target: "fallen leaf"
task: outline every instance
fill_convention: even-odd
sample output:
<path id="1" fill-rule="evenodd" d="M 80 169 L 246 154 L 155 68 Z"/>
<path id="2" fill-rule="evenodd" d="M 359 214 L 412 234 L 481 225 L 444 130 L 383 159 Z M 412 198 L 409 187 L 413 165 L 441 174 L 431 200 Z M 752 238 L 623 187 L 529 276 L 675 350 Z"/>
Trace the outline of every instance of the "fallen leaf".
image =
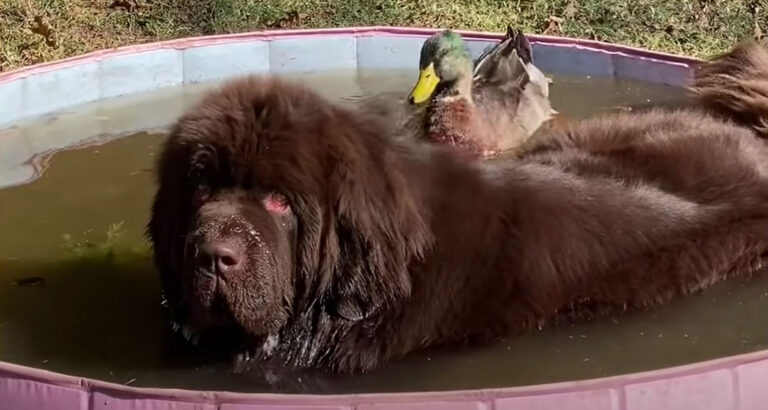
<path id="1" fill-rule="evenodd" d="M 554 16 L 549 16 L 547 26 L 543 32 L 543 34 L 548 35 L 557 36 L 561 35 L 561 31 L 560 24 L 563 20 L 562 18 Z"/>
<path id="2" fill-rule="evenodd" d="M 110 4 L 109 8 L 122 8 L 130 12 L 132 12 L 138 9 L 144 7 L 139 0 L 115 0 Z"/>
<path id="3" fill-rule="evenodd" d="M 54 35 L 53 29 L 48 21 L 45 17 L 41 15 L 34 16 L 34 24 L 31 29 L 32 33 L 40 35 L 45 39 L 46 45 L 53 48 L 56 44 L 56 39 Z"/>
<path id="4" fill-rule="evenodd" d="M 305 13 L 299 13 L 295 11 L 289 11 L 286 15 L 274 21 L 266 23 L 266 27 L 276 29 L 291 28 L 299 26 L 301 22 L 309 16 Z"/>

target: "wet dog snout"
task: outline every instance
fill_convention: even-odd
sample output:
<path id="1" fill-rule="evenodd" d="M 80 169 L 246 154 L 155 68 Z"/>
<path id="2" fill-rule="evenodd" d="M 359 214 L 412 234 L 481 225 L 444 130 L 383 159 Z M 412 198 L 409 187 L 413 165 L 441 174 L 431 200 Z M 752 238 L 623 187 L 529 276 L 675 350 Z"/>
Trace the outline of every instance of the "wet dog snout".
<path id="1" fill-rule="evenodd" d="M 197 260 L 197 265 L 205 273 L 212 275 L 224 277 L 231 275 L 241 269 L 245 258 L 245 248 L 243 242 L 235 238 L 227 238 L 222 239 L 206 241 L 198 245 Z"/>

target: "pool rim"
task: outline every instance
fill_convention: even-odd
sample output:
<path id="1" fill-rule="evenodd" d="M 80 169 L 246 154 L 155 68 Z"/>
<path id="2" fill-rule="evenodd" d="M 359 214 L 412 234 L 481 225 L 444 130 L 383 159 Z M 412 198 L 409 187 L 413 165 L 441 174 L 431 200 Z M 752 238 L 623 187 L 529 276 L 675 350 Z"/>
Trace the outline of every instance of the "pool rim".
<path id="1" fill-rule="evenodd" d="M 256 40 L 267 40 L 336 35 L 351 35 L 357 37 L 383 35 L 425 37 L 440 31 L 441 29 L 412 27 L 361 26 L 355 27 L 308 29 L 295 29 L 256 31 L 240 33 L 190 37 L 103 49 L 58 60 L 22 67 L 0 74 L 0 84 L 24 77 L 94 61 L 109 57 L 166 49 L 182 49 L 226 43 L 246 42 Z M 531 43 L 547 45 L 572 47 L 606 53 L 627 55 L 634 58 L 655 60 L 664 63 L 691 65 L 703 60 L 696 58 L 595 40 L 534 34 L 526 34 Z M 503 34 L 469 30 L 453 30 L 467 40 L 498 40 L 503 38 Z"/>
<path id="2" fill-rule="evenodd" d="M 699 402 L 707 401 L 712 409 L 726 402 L 729 409 L 757 409 L 761 403 L 768 403 L 768 395 L 759 388 L 768 378 L 768 349 L 760 351 L 655 370 L 600 378 L 516 387 L 426 392 L 319 395 L 304 395 L 261 393 L 241 393 L 124 386 L 119 384 L 58 373 L 0 361 L 0 397 L 24 408 L 33 408 L 36 399 L 47 408 L 88 409 L 166 408 L 173 405 L 186 409 L 241 409 L 265 406 L 307 406 L 311 408 L 362 408 L 366 404 L 381 408 L 409 403 L 436 408 L 454 409 L 463 408 L 531 408 L 535 406 L 565 406 L 578 402 L 593 408 L 626 409 L 652 409 L 660 403 L 692 403 L 674 391 L 697 392 Z M 101 50 L 61 60 L 26 67 L 0 74 L 0 85 L 31 76 L 113 57 L 167 49 L 182 50 L 204 46 L 264 40 L 334 36 L 392 36 L 424 38 L 439 29 L 388 27 L 351 27 L 328 29 L 264 31 L 223 35 L 187 38 Z M 702 60 L 591 40 L 535 35 L 529 35 L 531 43 L 619 56 L 689 69 Z M 502 34 L 456 30 L 468 40 L 493 40 L 501 38 Z"/>

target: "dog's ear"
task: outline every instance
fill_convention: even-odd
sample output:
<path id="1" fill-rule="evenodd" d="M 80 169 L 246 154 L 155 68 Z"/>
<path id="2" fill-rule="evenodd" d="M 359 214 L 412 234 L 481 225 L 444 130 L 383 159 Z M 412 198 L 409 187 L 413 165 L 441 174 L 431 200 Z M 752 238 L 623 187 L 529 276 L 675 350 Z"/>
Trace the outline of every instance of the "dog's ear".
<path id="1" fill-rule="evenodd" d="M 152 245 L 155 265 L 160 277 L 164 297 L 173 315 L 182 302 L 182 291 L 181 287 L 182 279 L 177 274 L 183 270 L 184 241 L 180 239 L 186 233 L 191 214 L 189 203 L 189 184 L 186 173 L 188 169 L 186 165 L 190 147 L 177 143 L 183 137 L 183 131 L 176 125 L 167 141 L 174 141 L 165 144 L 156 164 L 157 189 L 153 199 L 150 218 L 146 228 L 146 236 Z"/>
<path id="2" fill-rule="evenodd" d="M 411 264 L 420 260 L 431 243 L 431 236 L 418 201 L 403 174 L 401 159 L 396 156 L 391 145 L 380 136 L 362 129 L 355 129 L 356 134 L 347 140 L 348 144 L 341 146 L 334 161 L 330 179 L 329 216 L 332 232 L 327 237 L 325 254 L 332 263 L 327 270 L 330 276 L 324 297 L 328 310 L 336 316 L 353 321 L 362 319 L 410 295 L 411 281 L 408 269 Z"/>

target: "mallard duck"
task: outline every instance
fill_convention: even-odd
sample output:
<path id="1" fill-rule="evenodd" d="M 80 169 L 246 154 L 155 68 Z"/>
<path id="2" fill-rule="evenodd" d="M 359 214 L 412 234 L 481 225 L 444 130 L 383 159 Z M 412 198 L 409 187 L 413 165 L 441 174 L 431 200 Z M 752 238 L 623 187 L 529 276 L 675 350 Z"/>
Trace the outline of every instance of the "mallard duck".
<path id="1" fill-rule="evenodd" d="M 419 78 L 408 98 L 410 104 L 427 104 L 423 120 L 427 139 L 433 142 L 453 145 L 463 150 L 489 157 L 497 153 L 515 151 L 545 122 L 555 114 L 549 102 L 549 81 L 533 63 L 530 43 L 522 32 L 508 27 L 506 37 L 499 43 L 489 48 L 474 62 L 471 57 L 461 36 L 450 30 L 439 32 L 428 38 L 421 49 Z"/>

